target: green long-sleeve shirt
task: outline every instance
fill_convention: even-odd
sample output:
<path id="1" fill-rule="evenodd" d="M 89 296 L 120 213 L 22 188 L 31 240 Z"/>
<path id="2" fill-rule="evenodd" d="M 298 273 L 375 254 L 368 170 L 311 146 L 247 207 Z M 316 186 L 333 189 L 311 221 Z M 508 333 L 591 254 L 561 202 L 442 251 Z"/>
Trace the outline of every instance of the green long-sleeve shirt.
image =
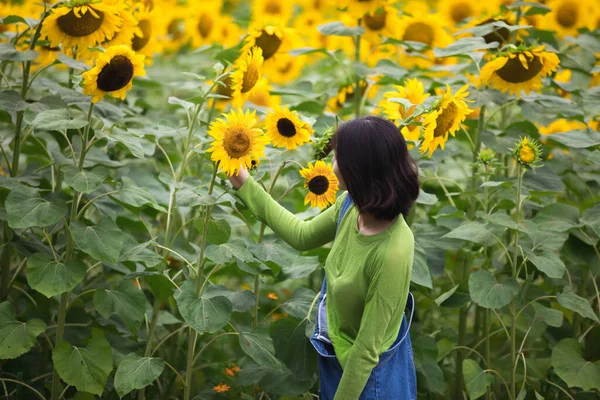
<path id="1" fill-rule="evenodd" d="M 358 228 L 358 210 L 353 204 L 344 217 L 336 235 L 336 225 L 342 203 L 347 193 L 340 194 L 335 204 L 308 221 L 303 221 L 278 203 L 250 176 L 237 192 L 238 196 L 257 218 L 266 223 L 279 237 L 298 250 L 306 250 L 318 247 L 335 240 L 325 264 L 327 298 L 326 311 L 328 330 L 337 358 L 344 371 L 334 400 L 351 400 L 359 398 L 373 369 L 378 363 L 379 355 L 390 347 L 398 335 L 408 295 L 414 252 L 414 237 L 402 215 L 385 231 L 372 235 L 363 235 Z"/>

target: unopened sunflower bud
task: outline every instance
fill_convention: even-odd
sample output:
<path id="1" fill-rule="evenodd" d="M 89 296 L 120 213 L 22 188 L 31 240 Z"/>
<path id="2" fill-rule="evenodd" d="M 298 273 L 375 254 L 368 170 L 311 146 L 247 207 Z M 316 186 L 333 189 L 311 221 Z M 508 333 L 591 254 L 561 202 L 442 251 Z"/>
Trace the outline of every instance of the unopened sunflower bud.
<path id="1" fill-rule="evenodd" d="M 541 156 L 542 152 L 540 144 L 535 140 L 529 140 L 526 136 L 519 141 L 512 151 L 513 157 L 522 165 L 526 167 L 535 167 L 537 163 L 541 160 Z"/>
<path id="2" fill-rule="evenodd" d="M 496 155 L 496 154 L 492 149 L 486 148 L 480 151 L 478 155 L 478 162 L 483 163 L 481 164 L 487 165 L 491 163 L 494 159 Z"/>
<path id="3" fill-rule="evenodd" d="M 321 135 L 317 136 L 315 140 L 312 143 L 314 151 L 314 156 L 315 160 L 321 160 L 329 155 L 329 153 L 333 150 L 331 142 L 331 138 L 335 132 L 335 127 L 332 126 L 326 130 Z"/>

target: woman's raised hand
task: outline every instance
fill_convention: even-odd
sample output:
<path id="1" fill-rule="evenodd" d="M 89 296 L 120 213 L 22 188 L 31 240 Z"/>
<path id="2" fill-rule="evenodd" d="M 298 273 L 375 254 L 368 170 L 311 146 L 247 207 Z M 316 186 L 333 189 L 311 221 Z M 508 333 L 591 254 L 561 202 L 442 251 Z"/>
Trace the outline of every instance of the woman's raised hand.
<path id="1" fill-rule="evenodd" d="M 232 183 L 234 189 L 237 190 L 241 187 L 248 178 L 249 177 L 249 173 L 247 169 L 242 165 L 237 173 L 231 176 L 228 176 L 229 181 Z"/>

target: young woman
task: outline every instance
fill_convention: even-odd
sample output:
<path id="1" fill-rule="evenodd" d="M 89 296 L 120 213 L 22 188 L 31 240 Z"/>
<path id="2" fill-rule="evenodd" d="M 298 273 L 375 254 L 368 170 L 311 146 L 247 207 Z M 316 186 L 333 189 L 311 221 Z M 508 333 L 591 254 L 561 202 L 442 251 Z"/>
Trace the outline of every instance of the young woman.
<path id="1" fill-rule="evenodd" d="M 298 250 L 312 249 L 334 241 L 325 265 L 325 277 L 318 305 L 316 326 L 311 341 L 319 354 L 320 400 L 401 400 L 416 399 L 416 378 L 408 329 L 412 318 L 413 302 L 409 290 L 413 261 L 414 237 L 405 220 L 419 193 L 418 170 L 397 127 L 389 121 L 375 116 L 365 116 L 340 125 L 332 138 L 334 152 L 333 169 L 339 181 L 339 189 L 348 191 L 338 197 L 334 205 L 309 221 L 302 221 L 279 204 L 243 169 L 229 178 L 239 197 L 253 213 L 285 241 Z"/>

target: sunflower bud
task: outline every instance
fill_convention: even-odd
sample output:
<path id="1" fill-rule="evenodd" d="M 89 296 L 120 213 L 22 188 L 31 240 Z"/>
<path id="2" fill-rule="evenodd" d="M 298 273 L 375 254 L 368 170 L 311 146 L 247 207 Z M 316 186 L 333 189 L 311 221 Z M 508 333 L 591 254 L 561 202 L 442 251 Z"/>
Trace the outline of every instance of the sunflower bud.
<path id="1" fill-rule="evenodd" d="M 541 153 L 542 153 L 540 144 L 535 140 L 530 141 L 527 137 L 523 137 L 519 142 L 512 151 L 513 157 L 522 165 L 528 167 L 535 167 L 537 163 L 541 160 Z"/>
<path id="2" fill-rule="evenodd" d="M 323 134 L 316 137 L 316 138 L 312 143 L 314 151 L 314 160 L 321 160 L 329 155 L 332 150 L 331 139 L 335 131 L 335 127 L 332 126 L 323 132 Z"/>
<path id="3" fill-rule="evenodd" d="M 480 151 L 477 158 L 479 163 L 486 165 L 488 165 L 492 163 L 496 155 L 496 154 L 492 149 L 486 148 Z"/>

